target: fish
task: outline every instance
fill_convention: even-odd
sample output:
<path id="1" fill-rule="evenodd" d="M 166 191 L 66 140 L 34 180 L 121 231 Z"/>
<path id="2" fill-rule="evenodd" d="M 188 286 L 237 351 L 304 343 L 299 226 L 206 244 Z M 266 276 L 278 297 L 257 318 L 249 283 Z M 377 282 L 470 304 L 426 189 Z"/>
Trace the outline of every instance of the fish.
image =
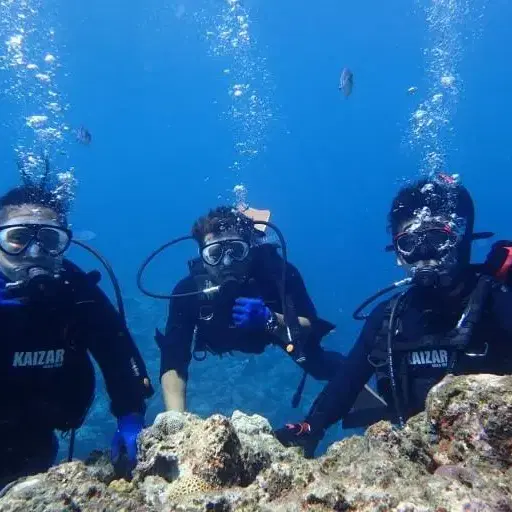
<path id="1" fill-rule="evenodd" d="M 92 136 L 90 132 L 86 127 L 82 126 L 76 130 L 76 140 L 80 143 L 85 145 L 89 145 L 90 144 L 92 140 Z"/>
<path id="2" fill-rule="evenodd" d="M 89 230 L 80 230 L 76 231 L 73 231 L 73 238 L 76 240 L 84 242 L 90 241 L 95 239 L 97 235 L 93 231 Z"/>
<path id="3" fill-rule="evenodd" d="M 339 86 L 339 90 L 344 92 L 343 93 L 346 98 L 352 93 L 354 79 L 353 78 L 353 74 L 349 69 L 345 67 L 342 71 L 340 77 Z"/>

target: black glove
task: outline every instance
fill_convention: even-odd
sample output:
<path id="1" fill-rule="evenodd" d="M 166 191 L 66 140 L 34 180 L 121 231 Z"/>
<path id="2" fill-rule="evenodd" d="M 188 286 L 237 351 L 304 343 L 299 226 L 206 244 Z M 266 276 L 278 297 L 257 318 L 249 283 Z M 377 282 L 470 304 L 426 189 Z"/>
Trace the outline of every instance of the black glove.
<path id="1" fill-rule="evenodd" d="M 275 436 L 284 446 L 298 446 L 304 448 L 304 456 L 307 458 L 313 458 L 318 444 L 324 436 L 324 431 L 320 429 L 313 431 L 310 424 L 305 422 L 294 424 L 288 424 L 284 427 L 273 432 Z"/>
<path id="2" fill-rule="evenodd" d="M 493 244 L 492 248 L 485 261 L 484 266 L 486 273 L 509 285 L 512 285 L 512 241 L 500 240 Z"/>

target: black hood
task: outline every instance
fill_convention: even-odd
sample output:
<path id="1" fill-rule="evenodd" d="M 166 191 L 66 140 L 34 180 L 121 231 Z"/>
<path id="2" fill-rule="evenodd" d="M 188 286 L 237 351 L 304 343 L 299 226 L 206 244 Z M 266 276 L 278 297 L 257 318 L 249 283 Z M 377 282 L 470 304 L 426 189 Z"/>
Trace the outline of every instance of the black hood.
<path id="1" fill-rule="evenodd" d="M 458 259 L 463 266 L 469 264 L 471 255 L 471 243 L 473 239 L 475 214 L 473 201 L 467 189 L 463 186 L 455 182 L 451 178 L 441 174 L 431 179 L 423 179 L 409 186 L 402 188 L 393 200 L 389 214 L 389 225 L 393 238 L 398 234 L 400 227 L 405 222 L 416 217 L 418 211 L 425 207 L 429 209 L 432 216 L 457 217 L 465 220 L 465 230 L 458 248 Z"/>

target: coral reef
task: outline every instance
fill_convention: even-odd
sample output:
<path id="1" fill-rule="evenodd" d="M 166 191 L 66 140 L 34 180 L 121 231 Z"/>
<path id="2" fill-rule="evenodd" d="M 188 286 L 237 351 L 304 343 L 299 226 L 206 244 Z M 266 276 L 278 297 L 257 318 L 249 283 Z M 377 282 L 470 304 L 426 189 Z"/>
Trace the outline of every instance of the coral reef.
<path id="1" fill-rule="evenodd" d="M 225 512 L 360 511 L 443 512 L 454 511 L 512 511 L 512 377 L 489 375 L 448 377 L 430 391 L 424 413 L 411 418 L 404 429 L 399 430 L 387 422 L 380 422 L 368 428 L 364 436 L 353 436 L 333 445 L 324 456 L 314 460 L 304 459 L 298 448 L 284 448 L 272 435 L 271 427 L 265 418 L 235 412 L 230 419 L 220 415 L 214 415 L 205 420 L 191 414 L 163 413 L 139 436 L 138 463 L 131 482 L 117 479 L 107 457 L 97 453 L 84 462 L 75 461 L 52 468 L 47 473 L 20 479 L 1 493 L 0 511 L 12 512 L 30 510 L 34 512 L 120 511 L 175 512 L 211 511 Z"/>

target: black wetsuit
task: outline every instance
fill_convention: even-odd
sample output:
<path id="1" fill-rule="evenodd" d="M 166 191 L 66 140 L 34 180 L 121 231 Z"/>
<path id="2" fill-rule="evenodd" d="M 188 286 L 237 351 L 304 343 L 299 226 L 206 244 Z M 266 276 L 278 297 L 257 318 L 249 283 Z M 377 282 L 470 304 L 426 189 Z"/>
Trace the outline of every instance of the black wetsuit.
<path id="1" fill-rule="evenodd" d="M 183 378 L 187 379 L 189 366 L 193 352 L 198 359 L 207 352 L 219 354 L 235 351 L 257 354 L 262 353 L 269 344 L 276 344 L 284 348 L 284 343 L 275 336 L 263 332 L 234 328 L 232 321 L 232 308 L 237 297 L 261 297 L 273 312 L 282 313 L 282 304 L 278 284 L 281 275 L 282 261 L 276 252 L 269 248 L 262 247 L 254 256 L 250 278 L 227 293 L 221 293 L 209 301 L 202 295 L 171 298 L 165 335 L 157 332 L 157 341 L 161 349 L 161 375 L 173 369 Z M 305 317 L 311 321 L 312 327 L 306 339 L 302 341 L 307 361 L 300 366 L 318 380 L 328 380 L 335 375 L 344 356 L 336 352 L 326 351 L 320 346 L 321 338 L 333 329 L 333 325 L 319 318 L 298 270 L 289 263 L 286 269 L 286 294 L 289 301 L 293 303 L 293 309 L 295 316 Z M 172 294 L 188 293 L 200 289 L 197 277 L 190 275 L 179 281 Z"/>
<path id="2" fill-rule="evenodd" d="M 476 374 L 481 373 L 512 374 L 512 291 L 489 278 L 491 284 L 479 320 L 475 324 L 466 346 L 457 348 L 451 344 L 446 335 L 456 327 L 477 284 L 478 276 L 472 273 L 465 281 L 464 291 L 455 298 L 450 299 L 419 289 L 411 289 L 403 298 L 401 311 L 397 311 L 397 333 L 393 338 L 393 371 L 397 388 L 398 407 L 404 420 L 423 410 L 428 391 L 448 373 L 459 374 Z M 381 419 L 398 420 L 398 413 L 392 391 L 387 353 L 387 338 L 391 306 L 397 297 L 378 305 L 368 318 L 361 333 L 336 378 L 330 381 L 317 399 L 306 421 L 312 425 L 313 430 L 321 431 L 343 418 L 345 427 L 366 426 Z M 390 406 L 359 411 L 352 409 L 360 391 L 374 374 L 378 378 L 378 390 Z"/>
<path id="3" fill-rule="evenodd" d="M 145 413 L 145 399 L 153 393 L 144 364 L 136 346 L 117 311 L 97 285 L 98 277 L 86 274 L 69 262 L 65 262 L 62 285 L 57 297 L 51 301 L 12 306 L 0 305 L 1 342 L 0 347 L 0 388 L 2 392 L 2 403 L 0 409 L 0 486 L 18 476 L 43 471 L 53 463 L 58 446 L 54 430 L 66 431 L 81 426 L 94 397 L 95 375 L 89 352 L 93 357 L 102 371 L 111 401 L 111 412 L 117 417 L 131 413 Z"/>

